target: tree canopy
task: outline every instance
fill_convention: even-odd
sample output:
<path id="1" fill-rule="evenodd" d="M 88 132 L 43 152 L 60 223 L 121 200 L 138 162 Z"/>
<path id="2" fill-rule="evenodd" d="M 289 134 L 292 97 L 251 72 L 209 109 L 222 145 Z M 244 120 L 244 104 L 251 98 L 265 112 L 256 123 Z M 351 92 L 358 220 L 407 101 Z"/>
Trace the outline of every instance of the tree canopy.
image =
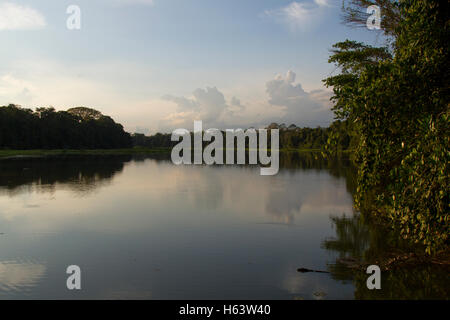
<path id="1" fill-rule="evenodd" d="M 12 104 L 8 106 L 0 107 L 0 148 L 7 149 L 95 149 L 126 148 L 131 146 L 131 138 L 129 134 L 124 131 L 122 126 L 109 117 L 103 115 L 98 111 L 86 108 L 76 108 L 65 111 L 57 111 L 53 108 L 37 108 L 34 112 L 30 109 L 25 109 Z"/>
<path id="2" fill-rule="evenodd" d="M 395 37 L 394 51 L 391 57 L 387 48 L 375 48 L 351 41 L 337 43 L 330 59 L 342 72 L 325 80 L 326 85 L 333 86 L 336 117 L 350 120 L 353 136 L 357 141 L 356 155 L 359 168 L 358 192 L 356 198 L 357 205 L 361 206 L 363 201 L 373 201 L 378 211 L 398 228 L 404 238 L 425 246 L 427 252 L 431 253 L 448 245 L 449 215 L 449 179 L 448 164 L 450 159 L 449 142 L 449 59 L 448 54 L 449 38 L 448 2 L 439 2 L 428 0 L 406 0 L 402 1 L 371 1 L 393 4 L 401 18 L 391 31 Z M 361 3 L 368 1 L 355 1 Z"/>

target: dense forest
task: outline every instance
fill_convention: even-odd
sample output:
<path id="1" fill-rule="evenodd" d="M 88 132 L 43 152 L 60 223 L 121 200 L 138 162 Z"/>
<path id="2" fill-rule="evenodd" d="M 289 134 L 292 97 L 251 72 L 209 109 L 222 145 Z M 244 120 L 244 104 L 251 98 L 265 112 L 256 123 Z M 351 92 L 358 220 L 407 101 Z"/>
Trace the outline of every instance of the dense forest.
<path id="1" fill-rule="evenodd" d="M 80 107 L 56 112 L 54 108 L 37 108 L 35 112 L 12 104 L 8 106 L 0 107 L 0 149 L 100 149 L 123 148 L 131 147 L 132 144 L 130 135 L 124 131 L 122 126 L 116 123 L 110 117 L 102 115 L 99 111 L 92 109 Z"/>
<path id="2" fill-rule="evenodd" d="M 380 6 L 382 14 L 381 30 L 388 40 L 384 47 L 376 47 L 349 40 L 335 44 L 329 61 L 337 66 L 339 73 L 324 80 L 326 85 L 334 89 L 334 110 L 338 118 L 351 124 L 347 132 L 355 143 L 356 162 L 358 167 L 358 186 L 355 200 L 357 207 L 387 220 L 404 238 L 424 248 L 427 253 L 432 254 L 448 248 L 449 237 L 449 175 L 448 166 L 450 158 L 449 93 L 449 14 L 448 1 L 416 0 L 349 0 L 344 8 L 344 22 L 366 28 L 366 7 L 373 4 Z M 332 150 L 340 138 L 337 134 L 329 142 Z"/>
<path id="3" fill-rule="evenodd" d="M 280 143 L 280 148 L 284 150 L 299 150 L 312 149 L 325 151 L 326 148 L 333 148 L 334 151 L 349 151 L 353 147 L 352 138 L 347 132 L 348 122 L 337 120 L 331 124 L 328 128 L 299 128 L 293 124 L 288 127 L 284 124 L 273 123 L 266 127 L 268 130 L 275 129 L 279 129 Z M 171 134 L 158 133 L 154 135 L 148 136 L 136 133 L 132 135 L 133 145 L 150 148 L 171 148 L 179 142 L 171 142 Z M 327 143 L 332 140 L 336 142 L 332 146 Z M 210 143 L 206 141 L 205 145 Z"/>
<path id="4" fill-rule="evenodd" d="M 143 147 L 155 149 L 170 149 L 178 143 L 171 141 L 171 134 L 158 133 L 150 136 L 136 133 L 131 135 L 123 130 L 122 126 L 109 117 L 96 110 L 83 107 L 72 108 L 66 111 L 57 111 L 53 108 L 37 108 L 35 111 L 12 104 L 0 108 L 0 149 L 13 149 L 17 150 L 32 149 L 107 149 L 137 147 Z M 347 132 L 348 122 L 338 120 L 326 128 L 299 128 L 293 124 L 287 127 L 283 124 L 272 123 L 266 129 L 280 129 L 280 148 L 292 150 L 309 149 L 323 150 L 328 146 L 327 142 L 337 136 L 337 141 L 333 148 L 339 151 L 345 151 L 351 148 L 351 139 Z"/>

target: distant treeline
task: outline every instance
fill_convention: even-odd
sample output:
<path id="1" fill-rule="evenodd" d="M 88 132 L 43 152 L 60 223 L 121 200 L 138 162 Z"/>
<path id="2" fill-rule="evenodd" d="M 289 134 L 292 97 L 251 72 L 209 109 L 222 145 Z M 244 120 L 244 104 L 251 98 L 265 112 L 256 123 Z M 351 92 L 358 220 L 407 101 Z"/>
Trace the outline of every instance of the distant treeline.
<path id="1" fill-rule="evenodd" d="M 352 145 L 352 140 L 351 136 L 347 131 L 347 121 L 336 121 L 327 128 L 300 128 L 293 125 L 287 127 L 283 124 L 279 125 L 275 123 L 270 124 L 266 129 L 279 129 L 280 137 L 280 149 L 323 149 L 328 147 L 328 141 L 338 139 L 332 146 L 338 151 L 343 151 L 351 149 Z M 143 134 L 136 133 L 132 135 L 133 145 L 136 146 L 151 148 L 171 148 L 179 142 L 171 140 L 171 134 L 156 133 L 155 135 L 147 136 Z M 204 142 L 205 146 L 210 142 Z"/>
<path id="2" fill-rule="evenodd" d="M 149 136 L 137 133 L 131 135 L 124 131 L 123 127 L 111 118 L 94 109 L 82 107 L 73 108 L 66 111 L 57 111 L 53 108 L 38 108 L 34 111 L 12 104 L 0 108 L 0 149 L 109 149 L 137 147 L 144 147 L 154 149 L 162 148 L 169 149 L 176 145 L 178 141 L 171 141 L 171 133 L 159 133 Z M 327 128 L 300 128 L 293 125 L 287 127 L 283 124 L 279 125 L 275 123 L 270 124 L 267 129 L 280 129 L 280 149 L 320 149 L 329 148 L 332 139 L 334 148 L 339 151 L 344 151 L 352 148 L 352 139 L 348 131 L 348 121 L 336 121 Z M 204 142 L 204 146 L 210 143 Z"/>
<path id="3" fill-rule="evenodd" d="M 132 146 L 132 140 L 130 134 L 124 131 L 123 127 L 108 116 L 103 115 L 97 110 L 82 107 L 74 108 L 64 111 L 57 111 L 53 108 L 37 108 L 35 112 L 12 104 L 8 106 L 0 107 L 0 149 L 102 149 L 127 148 Z"/>

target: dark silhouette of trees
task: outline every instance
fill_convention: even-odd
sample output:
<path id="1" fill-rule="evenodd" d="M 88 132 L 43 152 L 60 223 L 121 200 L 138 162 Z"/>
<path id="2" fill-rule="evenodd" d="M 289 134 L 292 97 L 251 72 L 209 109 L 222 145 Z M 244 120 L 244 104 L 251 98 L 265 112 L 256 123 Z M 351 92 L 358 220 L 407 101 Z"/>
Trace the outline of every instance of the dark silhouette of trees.
<path id="1" fill-rule="evenodd" d="M 69 189 L 79 194 L 88 193 L 98 188 L 111 182 L 114 176 L 122 171 L 126 163 L 132 160 L 132 155 L 101 156 L 80 156 L 73 155 L 69 156 L 64 156 L 40 158 L 26 158 L 6 160 L 0 161 L 0 194 L 15 195 L 24 192 L 29 192 L 29 188 L 34 188 L 42 192 L 53 192 L 62 185 L 69 187 Z"/>
<path id="2" fill-rule="evenodd" d="M 268 129 L 279 129 L 280 137 L 280 148 L 285 149 L 301 150 L 302 149 L 318 149 L 320 150 L 327 146 L 327 141 L 333 136 L 337 137 L 333 148 L 338 151 L 344 151 L 349 150 L 352 146 L 351 137 L 348 133 L 348 126 L 347 121 L 343 121 L 337 120 L 329 128 L 299 128 L 293 124 L 287 127 L 283 124 L 279 125 L 275 123 L 269 124 Z M 136 146 L 151 148 L 171 148 L 179 142 L 171 142 L 171 134 L 164 134 L 160 133 L 150 136 L 146 136 L 143 134 L 136 133 L 132 135 L 133 145 Z M 205 146 L 210 143 L 208 142 L 203 144 Z"/>
<path id="3" fill-rule="evenodd" d="M 122 126 L 109 117 L 103 115 L 98 111 L 86 108 L 76 108 L 65 111 L 57 111 L 53 108 L 37 108 L 35 112 L 30 109 L 25 109 L 12 104 L 8 106 L 0 107 L 0 148 L 7 149 L 104 149 L 127 148 L 132 146 L 131 138 L 129 134 L 124 131 Z"/>

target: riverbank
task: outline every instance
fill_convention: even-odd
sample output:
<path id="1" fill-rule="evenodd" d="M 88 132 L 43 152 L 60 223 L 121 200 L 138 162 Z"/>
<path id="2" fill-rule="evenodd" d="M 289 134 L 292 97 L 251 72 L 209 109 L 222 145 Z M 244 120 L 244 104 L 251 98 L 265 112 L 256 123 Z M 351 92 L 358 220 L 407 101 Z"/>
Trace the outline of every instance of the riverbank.
<path id="1" fill-rule="evenodd" d="M 44 150 L 46 149 L 28 150 L 0 150 L 0 159 L 15 158 L 22 158 L 39 157 L 54 156 L 77 155 L 117 155 L 140 154 L 170 153 L 170 148 L 148 148 L 134 147 L 136 148 L 116 149 L 94 149 L 90 150 L 58 149 Z"/>
<path id="2" fill-rule="evenodd" d="M 171 148 L 156 148 L 134 147 L 135 148 L 115 149 L 84 149 L 80 150 L 74 149 L 44 149 L 22 150 L 0 150 L 0 159 L 15 158 L 27 158 L 38 157 L 55 156 L 78 155 L 123 155 L 144 154 L 167 153 L 171 153 Z M 322 152 L 322 149 L 281 149 L 280 152 Z M 348 153 L 350 152 L 344 151 L 341 153 Z"/>

